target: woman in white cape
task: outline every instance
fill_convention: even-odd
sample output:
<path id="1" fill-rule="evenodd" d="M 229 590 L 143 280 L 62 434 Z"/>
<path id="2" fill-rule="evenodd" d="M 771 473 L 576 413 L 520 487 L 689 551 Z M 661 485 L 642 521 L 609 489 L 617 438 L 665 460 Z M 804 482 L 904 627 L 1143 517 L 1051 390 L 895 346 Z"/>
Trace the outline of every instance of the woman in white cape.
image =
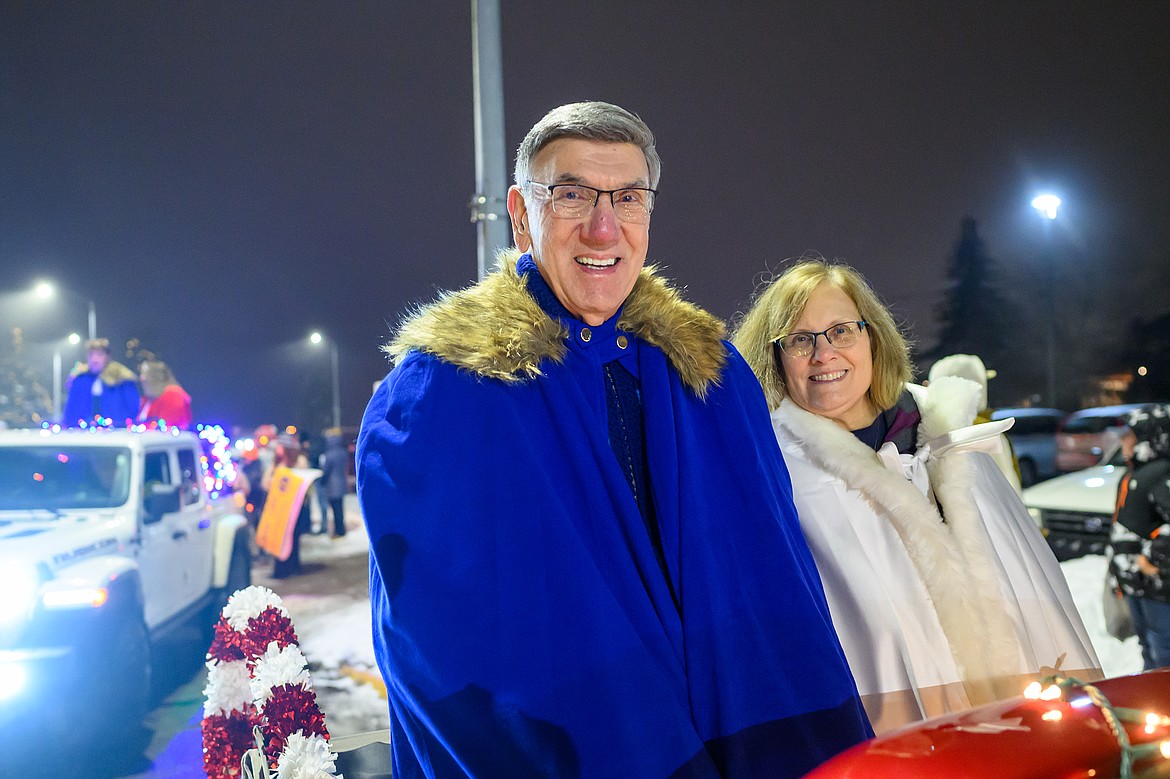
<path id="1" fill-rule="evenodd" d="M 759 294 L 733 340 L 760 379 L 772 411 L 773 426 L 789 467 L 801 524 L 820 571 L 833 619 L 876 733 L 881 734 L 911 722 L 1020 694 L 1028 682 L 1055 669 L 1084 680 L 1100 679 L 1099 663 L 1059 566 L 1019 498 L 988 455 L 1011 421 L 971 426 L 980 403 L 978 386 L 965 379 L 944 376 L 926 388 L 910 384 L 909 346 L 886 309 L 855 269 L 818 261 L 804 261 L 791 267 Z"/>

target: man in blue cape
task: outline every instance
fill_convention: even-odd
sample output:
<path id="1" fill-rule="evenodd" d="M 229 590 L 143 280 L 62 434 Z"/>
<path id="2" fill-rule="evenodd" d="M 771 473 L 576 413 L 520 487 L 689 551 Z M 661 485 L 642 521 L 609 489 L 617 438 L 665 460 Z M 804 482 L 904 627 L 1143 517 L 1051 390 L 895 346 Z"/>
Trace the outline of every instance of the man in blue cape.
<path id="1" fill-rule="evenodd" d="M 632 113 L 605 103 L 577 103 L 554 109 L 533 128 L 520 146 L 508 204 L 518 251 L 501 256 L 499 268 L 476 286 L 444 296 L 406 319 L 387 350 L 397 362 L 366 410 L 358 445 L 358 491 L 371 543 L 371 595 L 376 653 L 389 695 L 394 777 L 795 777 L 871 734 L 793 508 L 790 480 L 771 429 L 762 389 L 713 316 L 687 303 L 644 263 L 660 163 L 649 128 Z"/>
<path id="2" fill-rule="evenodd" d="M 72 373 L 69 380 L 67 398 L 62 419 L 63 425 L 68 427 L 89 426 L 104 426 L 123 427 L 132 422 L 138 417 L 141 403 L 137 382 L 137 374 L 126 366 L 111 359 L 109 341 L 103 338 L 86 341 L 87 363 Z"/>

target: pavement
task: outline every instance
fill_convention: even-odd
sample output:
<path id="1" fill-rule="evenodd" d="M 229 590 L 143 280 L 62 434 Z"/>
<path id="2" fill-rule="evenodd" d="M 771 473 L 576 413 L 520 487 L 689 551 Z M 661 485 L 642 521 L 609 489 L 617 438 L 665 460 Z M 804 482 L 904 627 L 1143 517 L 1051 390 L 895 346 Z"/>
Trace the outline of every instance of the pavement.
<path id="1" fill-rule="evenodd" d="M 203 640 L 194 634 L 155 650 L 160 659 L 156 673 L 156 705 L 143 724 L 145 747 L 139 755 L 109 759 L 102 764 L 62 770 L 59 766 L 49 776 L 60 779 L 76 776 L 80 779 L 204 779 L 200 726 L 206 681 Z M 253 584 L 268 587 L 280 596 L 303 640 L 300 627 L 328 621 L 330 614 L 368 603 L 368 545 L 355 495 L 350 494 L 345 503 L 348 534 L 336 540 L 327 535 L 302 535 L 302 573 L 285 579 L 272 579 L 272 557 L 255 558 L 252 572 Z M 346 738 L 373 740 L 364 734 L 387 727 L 377 714 L 385 711 L 383 688 L 376 669 L 343 663 L 316 668 L 310 657 L 310 674 L 331 732 L 342 744 Z M 315 527 L 318 508 L 313 506 Z M 32 769 L 25 777 L 38 776 Z M 363 630 L 368 633 L 368 620 Z"/>

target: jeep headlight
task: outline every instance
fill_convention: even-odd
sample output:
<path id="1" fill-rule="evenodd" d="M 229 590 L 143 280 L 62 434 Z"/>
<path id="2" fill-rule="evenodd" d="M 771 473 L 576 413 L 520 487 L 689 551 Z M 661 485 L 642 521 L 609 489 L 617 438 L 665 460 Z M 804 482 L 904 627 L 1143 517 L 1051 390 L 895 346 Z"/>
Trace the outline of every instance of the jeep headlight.
<path id="1" fill-rule="evenodd" d="M 34 565 L 13 560 L 0 561 L 0 626 L 8 626 L 30 613 L 36 603 L 41 582 L 40 573 Z"/>

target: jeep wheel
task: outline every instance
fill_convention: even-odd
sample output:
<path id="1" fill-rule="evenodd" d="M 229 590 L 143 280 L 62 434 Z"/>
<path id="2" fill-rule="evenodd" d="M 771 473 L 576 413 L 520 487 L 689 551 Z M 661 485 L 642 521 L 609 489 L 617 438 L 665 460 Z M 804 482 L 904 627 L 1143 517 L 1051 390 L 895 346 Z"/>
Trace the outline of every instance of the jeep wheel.
<path id="1" fill-rule="evenodd" d="M 109 678 L 103 683 L 108 696 L 105 701 L 112 722 L 125 722 L 127 728 L 132 728 L 141 723 L 149 709 L 152 675 L 151 645 L 144 623 L 138 615 L 127 615 L 115 628 L 108 651 L 100 661 Z"/>
<path id="2" fill-rule="evenodd" d="M 66 737 L 78 748 L 86 752 L 113 755 L 129 754 L 145 746 L 141 741 L 145 731 L 143 721 L 150 709 L 152 676 L 151 644 L 142 616 L 126 608 L 108 616 L 85 644 L 78 665 L 85 692 L 77 701 L 78 714 L 72 732 Z M 111 738 L 111 723 L 116 723 L 117 738 Z"/>

